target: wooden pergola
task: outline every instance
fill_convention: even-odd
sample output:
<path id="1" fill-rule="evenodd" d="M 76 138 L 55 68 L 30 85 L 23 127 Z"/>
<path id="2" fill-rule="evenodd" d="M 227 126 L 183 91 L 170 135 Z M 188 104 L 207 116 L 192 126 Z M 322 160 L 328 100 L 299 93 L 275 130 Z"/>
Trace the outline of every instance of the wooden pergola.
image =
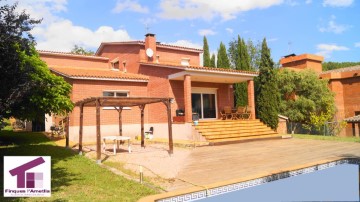
<path id="1" fill-rule="evenodd" d="M 172 132 L 171 109 L 171 100 L 174 98 L 167 98 L 145 97 L 91 97 L 79 101 L 74 104 L 80 108 L 80 115 L 79 138 L 79 152 L 82 153 L 83 123 L 83 115 L 84 107 L 96 107 L 96 140 L 97 162 L 100 163 L 101 161 L 101 139 L 100 116 L 100 107 L 114 107 L 118 111 L 119 115 L 119 135 L 122 136 L 122 111 L 124 107 L 130 107 L 139 106 L 141 113 L 141 147 L 145 147 L 144 140 L 144 111 L 146 104 L 160 103 L 164 103 L 166 107 L 167 111 L 168 119 L 168 127 L 169 149 L 169 154 L 173 154 L 173 143 Z"/>

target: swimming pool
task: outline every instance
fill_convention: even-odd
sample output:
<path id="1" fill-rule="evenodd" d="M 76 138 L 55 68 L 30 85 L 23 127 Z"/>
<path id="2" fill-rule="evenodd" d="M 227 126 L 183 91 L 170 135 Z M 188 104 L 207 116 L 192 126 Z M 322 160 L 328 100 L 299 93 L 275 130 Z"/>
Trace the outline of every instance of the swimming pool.
<path id="1" fill-rule="evenodd" d="M 158 200 L 156 201 L 202 201 L 206 202 L 221 201 L 359 201 L 359 159 L 351 159 L 344 159 L 291 171 L 284 172 L 271 175 L 260 178 L 232 184 L 172 197 Z"/>

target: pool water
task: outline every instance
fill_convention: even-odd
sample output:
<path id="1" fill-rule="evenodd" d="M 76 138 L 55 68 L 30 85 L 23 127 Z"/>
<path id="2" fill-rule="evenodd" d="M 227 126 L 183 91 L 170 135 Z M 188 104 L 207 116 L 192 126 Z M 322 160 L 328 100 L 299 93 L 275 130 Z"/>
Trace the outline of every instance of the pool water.
<path id="1" fill-rule="evenodd" d="M 342 164 L 322 170 L 290 177 L 243 189 L 236 191 L 230 192 L 209 197 L 198 201 L 210 202 L 219 201 L 237 201 L 235 202 L 243 201 L 247 202 L 258 201 L 265 201 L 269 202 L 276 201 L 359 201 L 359 165 L 353 164 Z"/>

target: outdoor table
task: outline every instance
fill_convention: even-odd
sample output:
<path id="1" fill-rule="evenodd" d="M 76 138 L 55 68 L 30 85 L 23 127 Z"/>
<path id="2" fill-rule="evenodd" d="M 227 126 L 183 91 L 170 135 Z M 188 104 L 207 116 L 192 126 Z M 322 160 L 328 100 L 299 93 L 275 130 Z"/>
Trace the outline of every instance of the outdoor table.
<path id="1" fill-rule="evenodd" d="M 103 149 L 105 152 L 106 146 L 106 140 L 113 140 L 113 152 L 115 156 L 116 152 L 116 144 L 118 149 L 119 149 L 119 144 L 117 144 L 119 140 L 120 141 L 128 140 L 128 152 L 131 153 L 131 149 L 130 140 L 132 138 L 125 136 L 106 136 L 104 137 L 103 138 Z"/>

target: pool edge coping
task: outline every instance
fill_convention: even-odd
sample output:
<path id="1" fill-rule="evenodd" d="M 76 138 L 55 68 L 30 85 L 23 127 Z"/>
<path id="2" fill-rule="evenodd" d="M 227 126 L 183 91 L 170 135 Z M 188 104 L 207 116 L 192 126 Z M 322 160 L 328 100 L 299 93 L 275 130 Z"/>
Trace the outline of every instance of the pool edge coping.
<path id="1" fill-rule="evenodd" d="M 278 175 L 282 173 L 288 172 L 292 172 L 316 166 L 319 166 L 339 161 L 347 161 L 356 160 L 360 163 L 360 157 L 354 157 L 334 157 L 310 163 L 303 164 L 296 166 L 289 167 L 285 169 L 277 170 L 276 171 L 264 172 L 256 174 L 224 181 L 217 182 L 205 185 L 198 185 L 195 187 L 188 188 L 176 190 L 169 192 L 158 194 L 147 196 L 142 198 L 137 202 L 150 202 L 162 200 L 194 193 L 198 192 L 207 191 L 211 189 L 223 187 L 240 183 L 245 183 L 245 182 L 259 179 L 274 175 Z"/>

